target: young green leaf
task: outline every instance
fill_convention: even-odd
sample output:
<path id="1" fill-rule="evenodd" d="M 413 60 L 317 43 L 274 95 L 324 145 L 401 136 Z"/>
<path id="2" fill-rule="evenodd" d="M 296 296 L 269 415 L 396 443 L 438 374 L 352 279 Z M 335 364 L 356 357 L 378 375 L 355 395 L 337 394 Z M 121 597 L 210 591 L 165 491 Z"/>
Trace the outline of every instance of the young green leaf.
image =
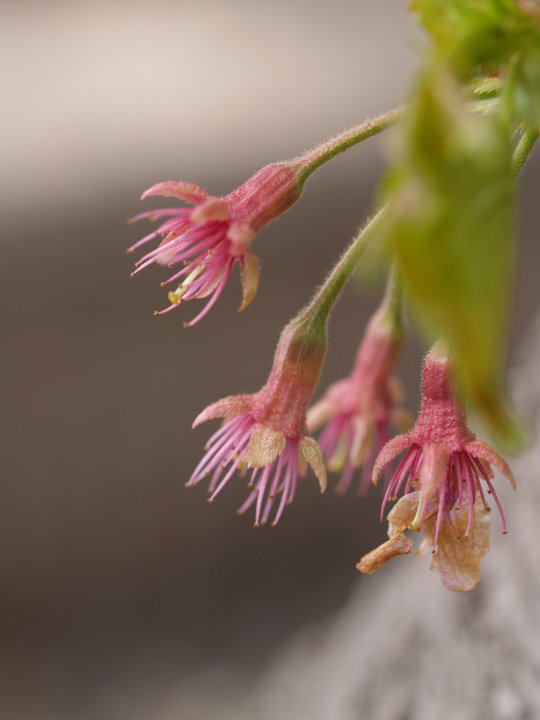
<path id="1" fill-rule="evenodd" d="M 533 130 L 540 128 L 540 37 L 531 43 L 515 58 L 510 67 L 504 83 L 503 97 L 510 117 L 525 125 L 529 129 Z"/>
<path id="2" fill-rule="evenodd" d="M 449 61 L 455 71 L 462 77 L 468 77 L 480 67 L 495 71 L 526 43 L 528 38 L 536 33 L 538 29 L 537 21 L 515 0 L 412 0 L 411 8 L 432 38 L 437 52 L 442 57 Z"/>
<path id="3" fill-rule="evenodd" d="M 432 334 L 447 341 L 456 351 L 461 378 L 471 401 L 502 439 L 510 440 L 514 430 L 501 395 L 501 370 L 513 253 L 514 225 L 514 179 L 512 170 L 510 133 L 497 117 L 478 116 L 467 113 L 451 76 L 442 69 L 423 74 L 402 140 L 401 157 L 388 182 L 389 210 L 384 231 L 397 260 L 409 296 L 423 323 Z"/>

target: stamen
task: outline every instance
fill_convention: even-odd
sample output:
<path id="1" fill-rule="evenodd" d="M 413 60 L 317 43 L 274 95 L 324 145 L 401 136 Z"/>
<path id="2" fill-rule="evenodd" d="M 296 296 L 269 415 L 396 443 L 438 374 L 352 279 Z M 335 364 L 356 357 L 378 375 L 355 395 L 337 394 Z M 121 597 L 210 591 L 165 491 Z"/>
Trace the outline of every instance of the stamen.
<path id="1" fill-rule="evenodd" d="M 440 491 L 439 498 L 439 504 L 437 516 L 435 532 L 433 548 L 433 552 L 437 552 L 438 546 L 438 541 L 441 524 L 445 507 L 446 485 L 447 484 L 443 484 Z"/>
<path id="2" fill-rule="evenodd" d="M 507 534 L 508 532 L 507 528 L 505 515 L 501 504 L 493 486 L 490 479 L 486 477 L 486 483 L 487 483 L 494 500 L 497 506 L 501 519 L 503 527 L 503 534 Z"/>
<path id="3" fill-rule="evenodd" d="M 408 449 L 398 465 L 388 485 L 381 505 L 380 518 L 381 522 L 383 521 L 385 508 L 388 501 L 392 495 L 396 495 L 409 469 L 415 462 L 418 456 L 421 455 L 421 449 L 416 446 L 413 446 Z"/>
<path id="4" fill-rule="evenodd" d="M 419 501 L 416 513 L 414 518 L 410 525 L 411 529 L 418 531 L 420 530 L 421 520 L 424 514 L 425 504 L 425 493 L 422 491 L 420 491 L 419 496 Z"/>
<path id="5" fill-rule="evenodd" d="M 256 526 L 259 526 L 260 522 L 260 518 L 265 489 L 272 469 L 272 463 L 264 468 L 263 473 L 257 484 L 256 493 L 257 491 L 256 510 Z"/>
<path id="6" fill-rule="evenodd" d="M 215 290 L 210 300 L 199 314 L 189 322 L 183 324 L 186 328 L 194 325 L 204 317 L 210 310 L 219 298 L 224 288 L 231 271 L 232 265 L 231 265 L 224 274 L 223 278 L 218 285 Z"/>

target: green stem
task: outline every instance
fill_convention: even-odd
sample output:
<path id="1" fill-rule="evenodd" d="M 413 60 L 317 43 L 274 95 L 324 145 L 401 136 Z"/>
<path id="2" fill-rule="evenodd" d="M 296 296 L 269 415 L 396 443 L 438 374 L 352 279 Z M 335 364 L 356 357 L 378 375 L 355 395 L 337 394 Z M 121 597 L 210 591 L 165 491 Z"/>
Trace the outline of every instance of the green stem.
<path id="1" fill-rule="evenodd" d="M 517 144 L 512 157 L 512 166 L 515 173 L 518 174 L 522 168 L 530 153 L 540 133 L 540 130 L 525 130 L 521 136 L 519 141 Z"/>
<path id="2" fill-rule="evenodd" d="M 390 332 L 395 335 L 402 335 L 404 330 L 403 311 L 403 286 L 401 277 L 398 270 L 396 261 L 394 260 L 388 277 L 385 294 L 379 309 L 383 316 L 385 324 L 387 324 Z"/>
<path id="3" fill-rule="evenodd" d="M 296 166 L 299 181 L 303 184 L 308 177 L 320 166 L 337 155 L 358 143 L 383 131 L 400 119 L 407 108 L 401 107 L 378 116 L 363 123 L 322 144 L 313 150 L 292 161 L 291 165 Z"/>
<path id="4" fill-rule="evenodd" d="M 383 206 L 367 223 L 350 244 L 306 308 L 302 310 L 296 320 L 302 324 L 306 323 L 311 328 L 324 326 L 328 316 L 343 287 L 355 269 L 360 258 L 371 239 L 373 233 L 378 227 L 385 210 Z"/>
<path id="5" fill-rule="evenodd" d="M 364 140 L 382 132 L 400 120 L 408 109 L 405 105 L 382 114 L 344 132 L 294 160 L 290 164 L 298 171 L 298 179 L 301 184 L 319 167 L 337 155 Z M 477 100 L 467 106 L 473 111 L 483 111 L 490 110 L 492 105 L 486 98 L 495 97 L 500 89 L 500 81 L 482 80 L 476 86 L 472 86 L 469 91 L 472 95 L 486 100 Z"/>

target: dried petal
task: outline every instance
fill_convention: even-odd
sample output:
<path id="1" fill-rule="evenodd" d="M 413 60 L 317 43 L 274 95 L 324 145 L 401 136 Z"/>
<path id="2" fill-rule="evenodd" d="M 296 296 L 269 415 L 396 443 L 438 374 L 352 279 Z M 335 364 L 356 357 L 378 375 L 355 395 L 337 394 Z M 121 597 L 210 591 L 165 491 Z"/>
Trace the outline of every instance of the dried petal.
<path id="1" fill-rule="evenodd" d="M 248 467 L 262 467 L 270 464 L 275 461 L 285 448 L 286 442 L 285 436 L 280 432 L 268 426 L 262 425 L 257 425 L 251 434 L 248 450 L 246 456 Z"/>
<path id="2" fill-rule="evenodd" d="M 387 517 L 389 525 L 388 532 L 389 540 L 362 557 L 356 566 L 359 571 L 368 574 L 375 572 L 395 556 L 412 552 L 412 540 L 404 535 L 404 531 L 409 527 L 416 513 L 420 496 L 420 492 L 413 492 L 402 497 L 396 504 Z"/>
<path id="3" fill-rule="evenodd" d="M 392 538 L 362 557 L 356 566 L 357 570 L 365 574 L 371 574 L 385 565 L 389 560 L 398 555 L 407 554 L 412 553 L 412 541 L 402 533 L 394 538 Z"/>
<path id="4" fill-rule="evenodd" d="M 416 513 L 421 494 L 418 490 L 404 496 L 399 500 L 390 512 L 387 517 L 389 525 L 388 532 L 388 536 L 391 538 L 404 531 L 409 528 L 412 521 Z"/>
<path id="5" fill-rule="evenodd" d="M 439 572 L 442 583 L 448 590 L 467 592 L 475 588 L 480 578 L 480 561 L 489 549 L 489 533 L 490 515 L 481 502 L 476 502 L 474 506 L 474 518 L 469 536 L 465 536 L 468 520 L 466 507 L 452 513 L 452 521 L 454 528 L 446 518 L 441 525 L 438 538 L 438 548 L 433 557 L 430 568 Z M 433 547 L 436 523 L 436 515 L 431 515 L 424 523 L 422 529 L 426 535 L 426 539 Z"/>
<path id="6" fill-rule="evenodd" d="M 246 309 L 251 303 L 255 295 L 258 288 L 260 273 L 260 264 L 256 255 L 249 251 L 246 251 L 243 256 L 240 262 L 240 273 L 243 297 L 241 305 L 238 310 L 238 313 Z"/>
<path id="7" fill-rule="evenodd" d="M 323 457 L 320 449 L 317 443 L 313 438 L 307 437 L 303 437 L 300 442 L 300 449 L 305 460 L 311 467 L 319 482 L 321 493 L 325 492 L 327 485 L 327 477 Z"/>
<path id="8" fill-rule="evenodd" d="M 305 478 L 307 474 L 308 469 L 308 465 L 302 452 L 299 445 L 298 447 L 297 460 L 298 475 L 302 478 Z"/>

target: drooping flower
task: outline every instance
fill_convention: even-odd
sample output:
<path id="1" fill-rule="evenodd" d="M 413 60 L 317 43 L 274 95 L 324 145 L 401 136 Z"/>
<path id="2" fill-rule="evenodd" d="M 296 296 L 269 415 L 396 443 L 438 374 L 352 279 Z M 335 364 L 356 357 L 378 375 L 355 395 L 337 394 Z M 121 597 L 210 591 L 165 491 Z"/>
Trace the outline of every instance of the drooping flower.
<path id="1" fill-rule="evenodd" d="M 395 331 L 386 320 L 386 313 L 381 309 L 371 319 L 357 353 L 354 366 L 349 376 L 331 385 L 322 398 L 308 411 L 308 427 L 311 432 L 327 423 L 319 438 L 319 442 L 328 470 L 341 473 L 341 478 L 336 487 L 336 492 L 344 492 L 349 488 L 355 470 L 362 468 L 359 492 L 364 495 L 369 486 L 375 458 L 391 436 L 391 425 L 401 430 L 409 429 L 413 422 L 408 413 L 396 405 L 404 398 L 401 383 L 392 376 L 402 342 L 401 333 Z"/>
<path id="2" fill-rule="evenodd" d="M 148 211 L 135 216 L 131 221 L 147 218 L 151 220 L 164 219 L 157 229 L 144 237 L 129 248 L 130 252 L 150 241 L 162 238 L 157 247 L 146 254 L 138 262 L 135 274 L 153 263 L 170 267 L 182 266 L 161 284 L 165 286 L 177 282 L 177 287 L 167 295 L 171 305 L 156 314 L 161 315 L 189 300 L 210 298 L 204 308 L 187 326 L 193 325 L 206 315 L 219 298 L 235 264 L 239 262 L 243 296 L 240 311 L 249 305 L 257 290 L 259 275 L 259 263 L 250 246 L 256 232 L 291 206 L 300 196 L 299 166 L 294 163 L 270 164 L 260 170 L 241 186 L 224 197 L 209 196 L 205 190 L 197 185 L 180 181 L 161 182 L 148 189 L 141 199 L 156 195 L 175 198 L 191 203 L 192 207 L 171 207 Z"/>
<path id="3" fill-rule="evenodd" d="M 293 160 L 266 165 L 238 188 L 224 197 L 210 196 L 198 185 L 181 181 L 170 181 L 158 183 L 147 190 L 141 199 L 154 195 L 174 198 L 191 203 L 192 207 L 168 207 L 141 213 L 132 218 L 132 222 L 145 218 L 152 220 L 163 220 L 156 230 L 142 238 L 127 250 L 131 252 L 148 242 L 161 238 L 159 245 L 140 259 L 135 274 L 152 263 L 173 267 L 182 262 L 182 267 L 161 285 L 166 286 L 176 282 L 177 286 L 167 294 L 171 305 L 155 314 L 160 315 L 170 311 L 188 300 L 209 298 L 206 306 L 187 326 L 193 325 L 206 315 L 219 298 L 235 264 L 239 262 L 243 296 L 240 310 L 246 309 L 256 294 L 259 276 L 259 261 L 249 248 L 257 231 L 285 211 L 299 198 L 306 179 L 319 167 L 350 147 L 380 132 L 396 121 L 404 113 L 401 108 L 369 120 L 334 137 Z"/>
<path id="4" fill-rule="evenodd" d="M 464 413 L 456 397 L 453 379 L 453 364 L 447 353 L 433 349 L 426 357 L 423 372 L 423 388 L 420 412 L 414 427 L 408 434 L 396 436 L 385 445 L 375 463 L 372 480 L 376 483 L 385 466 L 405 451 L 388 484 L 381 508 L 381 519 L 388 501 L 397 499 L 399 493 L 405 495 L 388 517 L 390 522 L 390 541 L 361 559 L 358 568 L 364 572 L 372 572 L 396 554 L 410 551 L 411 547 L 393 552 L 393 537 L 398 540 L 395 549 L 401 544 L 403 530 L 408 527 L 427 533 L 423 549 L 430 545 L 434 553 L 441 553 L 431 566 L 439 570 L 444 584 L 454 590 L 471 590 L 478 580 L 480 559 L 487 550 L 488 520 L 485 490 L 492 495 L 501 517 L 503 532 L 507 532 L 505 515 L 492 483 L 493 467 L 499 470 L 515 489 L 515 479 L 507 463 L 493 448 L 477 439 L 467 426 Z M 392 515 L 399 513 L 401 530 L 392 529 Z"/>
<path id="5" fill-rule="evenodd" d="M 326 486 L 326 474 L 321 453 L 316 442 L 307 435 L 305 419 L 306 410 L 320 373 L 326 347 L 325 338 L 306 335 L 301 325 L 293 320 L 282 332 L 275 354 L 272 368 L 266 383 L 258 393 L 227 397 L 207 407 L 195 420 L 194 427 L 210 419 L 224 418 L 223 426 L 208 440 L 206 453 L 194 471 L 187 485 L 195 485 L 211 473 L 209 488 L 210 502 L 219 494 L 238 469 L 243 474 L 249 473 L 249 485 L 252 489 L 238 513 L 242 513 L 255 504 L 255 525 L 265 524 L 272 517 L 272 526 L 278 522 L 286 505 L 293 501 L 299 476 L 304 476 L 309 465 L 318 479 L 322 493 Z"/>

